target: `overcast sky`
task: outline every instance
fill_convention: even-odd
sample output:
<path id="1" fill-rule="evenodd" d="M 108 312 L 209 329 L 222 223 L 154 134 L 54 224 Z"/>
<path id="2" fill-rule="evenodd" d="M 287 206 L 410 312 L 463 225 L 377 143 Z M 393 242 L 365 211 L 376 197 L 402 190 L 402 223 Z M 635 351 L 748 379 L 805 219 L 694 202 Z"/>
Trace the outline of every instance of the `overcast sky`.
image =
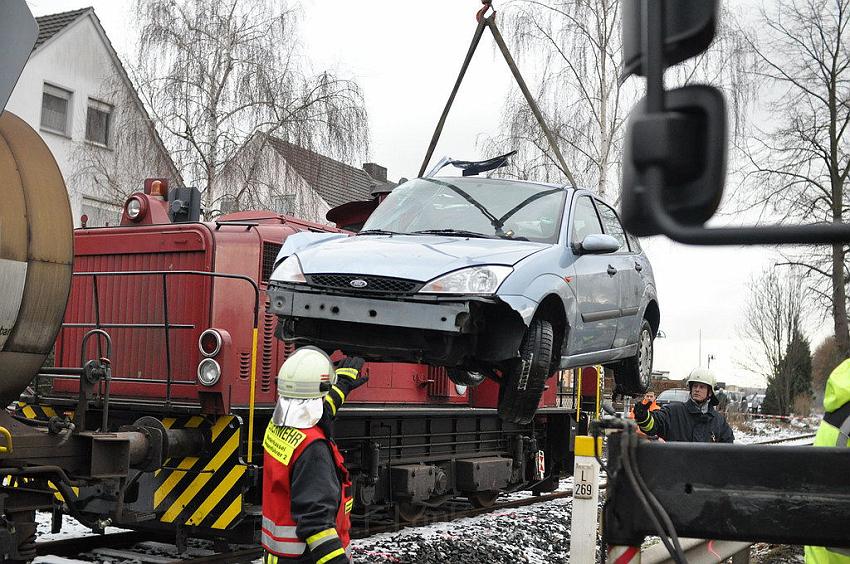
<path id="1" fill-rule="evenodd" d="M 301 39 L 315 69 L 328 68 L 358 81 L 365 94 L 371 130 L 370 160 L 388 167 L 390 180 L 415 176 L 469 44 L 475 26 L 474 15 L 480 4 L 479 0 L 429 0 L 425 3 L 395 0 L 344 1 L 304 0 Z M 761 380 L 737 366 L 748 344 L 739 342 L 737 332 L 750 278 L 774 262 L 772 251 L 759 248 L 700 248 L 683 246 L 662 238 L 643 240 L 655 271 L 665 338 L 656 340 L 655 369 L 670 370 L 672 378 L 683 378 L 710 354 L 715 356 L 711 366 L 722 380 L 745 385 L 759 385 Z M 471 160 L 491 156 L 477 153 L 476 142 L 480 136 L 495 132 L 512 79 L 504 62 L 494 54 L 492 39 L 486 33 L 455 102 L 434 157 L 445 155 Z M 36 16 L 92 5 L 117 51 L 125 58 L 133 46 L 133 34 L 129 24 L 130 0 L 29 0 Z M 816 322 L 812 330 L 813 348 L 829 331 Z"/>

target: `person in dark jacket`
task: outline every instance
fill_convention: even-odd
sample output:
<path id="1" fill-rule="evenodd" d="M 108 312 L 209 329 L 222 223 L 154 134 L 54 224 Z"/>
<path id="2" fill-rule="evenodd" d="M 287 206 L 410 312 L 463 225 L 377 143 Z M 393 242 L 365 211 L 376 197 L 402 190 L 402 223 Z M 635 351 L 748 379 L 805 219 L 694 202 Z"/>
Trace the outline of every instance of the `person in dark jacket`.
<path id="1" fill-rule="evenodd" d="M 656 411 L 649 411 L 649 407 L 644 401 L 635 405 L 634 410 L 635 418 L 641 431 L 649 435 L 655 435 L 667 441 L 682 442 L 705 442 L 730 443 L 734 442 L 734 434 L 723 415 L 715 409 L 718 401 L 714 393 L 715 377 L 708 369 L 695 368 L 687 379 L 691 397 L 685 403 L 673 402 Z"/>
<path id="2" fill-rule="evenodd" d="M 261 540 L 264 550 L 263 564 L 348 564 L 350 560 L 349 544 L 350 514 L 353 503 L 350 493 L 350 481 L 342 456 L 333 440 L 332 419 L 350 391 L 365 383 L 368 378 L 359 374 L 365 361 L 359 358 L 344 358 L 335 368 L 329 357 L 322 351 L 313 347 L 305 347 L 298 350 L 285 361 L 278 376 L 278 401 L 263 440 L 264 454 Z"/>

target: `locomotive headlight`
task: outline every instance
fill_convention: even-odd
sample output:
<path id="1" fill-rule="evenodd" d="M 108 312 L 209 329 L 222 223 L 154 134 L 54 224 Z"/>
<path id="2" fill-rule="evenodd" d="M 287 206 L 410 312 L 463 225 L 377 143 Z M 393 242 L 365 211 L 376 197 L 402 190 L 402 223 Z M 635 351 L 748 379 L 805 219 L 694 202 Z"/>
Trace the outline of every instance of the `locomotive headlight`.
<path id="1" fill-rule="evenodd" d="M 214 386 L 218 381 L 221 374 L 221 369 L 219 364 L 214 359 L 206 358 L 198 365 L 197 377 L 199 382 L 203 385 L 208 386 Z"/>
<path id="2" fill-rule="evenodd" d="M 276 267 L 271 277 L 271 281 L 294 283 L 306 283 L 306 279 L 303 272 L 300 262 L 296 255 L 290 255 Z"/>
<path id="3" fill-rule="evenodd" d="M 212 357 L 218 354 L 222 345 L 222 336 L 216 329 L 207 329 L 200 335 L 198 344 L 201 353 L 207 357 Z"/>
<path id="4" fill-rule="evenodd" d="M 479 266 L 461 269 L 439 277 L 427 283 L 419 292 L 424 293 L 469 294 L 493 294 L 513 269 L 508 266 Z"/>
<path id="5" fill-rule="evenodd" d="M 127 201 L 125 205 L 125 210 L 127 215 L 130 219 L 135 221 L 140 219 L 142 215 L 144 206 L 142 202 L 139 198 L 135 197 L 130 197 Z"/>

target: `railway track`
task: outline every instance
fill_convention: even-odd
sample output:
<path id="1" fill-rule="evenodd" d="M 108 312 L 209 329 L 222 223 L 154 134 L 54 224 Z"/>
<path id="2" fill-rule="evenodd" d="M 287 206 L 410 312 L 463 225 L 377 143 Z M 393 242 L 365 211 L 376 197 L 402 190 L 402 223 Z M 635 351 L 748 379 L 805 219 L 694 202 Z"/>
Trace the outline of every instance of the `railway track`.
<path id="1" fill-rule="evenodd" d="M 39 562 L 50 562 L 49 556 L 72 558 L 74 562 L 109 562 L 115 564 L 126 562 L 145 564 L 234 564 L 254 562 L 262 556 L 262 550 L 255 546 L 239 546 L 226 550 L 215 550 L 211 543 L 197 543 L 185 554 L 177 554 L 176 548 L 170 541 L 174 537 L 153 537 L 148 533 L 122 532 L 102 535 L 43 542 L 37 544 L 37 552 L 42 558 Z M 470 503 L 456 502 L 450 503 L 447 510 L 426 512 L 422 517 L 412 522 L 398 521 L 394 518 L 373 518 L 369 520 L 362 519 L 352 529 L 352 539 L 364 539 L 377 534 L 396 532 L 404 528 L 417 527 L 471 517 L 572 497 L 572 487 L 555 492 L 495 502 L 487 507 L 473 507 Z M 759 445 L 791 443 L 815 438 L 813 433 L 755 442 Z M 600 487 L 606 487 L 603 479 Z"/>
<path id="2" fill-rule="evenodd" d="M 775 444 L 780 444 L 800 441 L 808 439 L 814 439 L 816 433 L 809 433 L 801 435 L 790 437 L 786 437 L 778 439 L 773 439 L 764 441 L 760 441 L 752 444 L 762 445 Z"/>

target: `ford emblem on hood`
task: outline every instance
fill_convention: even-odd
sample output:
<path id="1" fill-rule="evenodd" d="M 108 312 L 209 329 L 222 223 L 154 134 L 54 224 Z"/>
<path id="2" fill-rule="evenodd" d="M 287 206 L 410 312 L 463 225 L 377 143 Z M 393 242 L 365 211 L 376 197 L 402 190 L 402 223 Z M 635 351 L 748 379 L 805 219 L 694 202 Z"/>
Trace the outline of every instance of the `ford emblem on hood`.
<path id="1" fill-rule="evenodd" d="M 368 284 L 365 280 L 361 279 L 354 279 L 349 282 L 350 286 L 354 287 L 355 288 L 363 288 L 367 286 Z"/>

